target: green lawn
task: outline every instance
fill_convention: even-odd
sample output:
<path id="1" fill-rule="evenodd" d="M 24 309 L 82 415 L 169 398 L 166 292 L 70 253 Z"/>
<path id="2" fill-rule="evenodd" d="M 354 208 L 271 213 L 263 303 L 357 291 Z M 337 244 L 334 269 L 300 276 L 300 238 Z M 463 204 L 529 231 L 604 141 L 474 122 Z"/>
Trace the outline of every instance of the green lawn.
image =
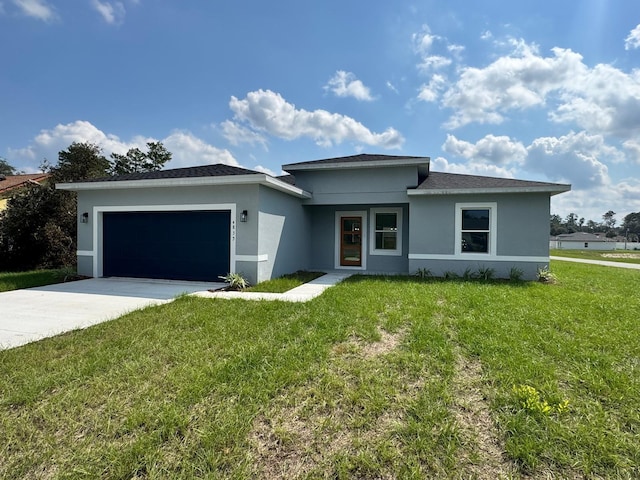
<path id="1" fill-rule="evenodd" d="M 41 286 L 58 283 L 64 281 L 64 270 L 34 270 L 36 271 L 20 272 L 0 272 L 0 292 L 33 287 Z"/>
<path id="2" fill-rule="evenodd" d="M 595 260 L 611 261 L 616 262 L 640 264 L 640 251 L 626 250 L 601 251 L 573 250 L 567 250 L 551 249 L 549 255 L 556 256 Z"/>
<path id="3" fill-rule="evenodd" d="M 353 277 L 305 304 L 182 297 L 170 304 L 148 308 L 97 326 L 0 353 L 0 478 L 521 478 L 636 478 L 640 476 L 640 304 L 638 271 L 552 261 L 557 284 L 424 280 L 415 278 Z"/>
<path id="4" fill-rule="evenodd" d="M 299 271 L 274 279 L 265 281 L 246 289 L 246 291 L 277 293 L 282 293 L 307 283 L 325 274 L 324 272 L 304 271 Z"/>

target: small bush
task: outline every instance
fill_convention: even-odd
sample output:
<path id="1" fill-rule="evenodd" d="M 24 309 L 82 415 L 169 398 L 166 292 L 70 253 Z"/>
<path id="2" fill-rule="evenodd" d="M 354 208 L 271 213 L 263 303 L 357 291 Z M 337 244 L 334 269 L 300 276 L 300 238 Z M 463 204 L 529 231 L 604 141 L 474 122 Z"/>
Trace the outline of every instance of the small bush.
<path id="1" fill-rule="evenodd" d="M 444 279 L 450 280 L 459 278 L 459 275 L 456 273 L 452 271 L 445 271 L 443 274 Z"/>
<path id="2" fill-rule="evenodd" d="M 433 276 L 431 270 L 424 268 L 418 268 L 414 274 L 414 276 L 415 276 L 422 279 L 430 278 Z"/>
<path id="3" fill-rule="evenodd" d="M 495 269 L 488 267 L 482 266 L 478 268 L 477 273 L 477 278 L 479 278 L 483 280 L 490 280 L 494 277 L 495 273 Z"/>
<path id="4" fill-rule="evenodd" d="M 248 281 L 239 273 L 229 273 L 224 276 L 219 276 L 220 279 L 224 280 L 224 282 L 229 284 L 227 288 L 230 290 L 244 290 L 250 285 Z"/>
<path id="5" fill-rule="evenodd" d="M 537 278 L 539 282 L 544 283 L 548 283 L 553 284 L 557 282 L 556 276 L 549 270 L 548 266 L 541 267 L 543 268 L 538 268 L 537 273 Z"/>
<path id="6" fill-rule="evenodd" d="M 513 266 L 510 270 L 509 275 L 509 279 L 512 281 L 521 281 L 524 274 L 523 270 L 517 267 Z"/>
<path id="7" fill-rule="evenodd" d="M 463 271 L 462 278 L 465 280 L 471 280 L 475 278 L 476 278 L 476 274 L 474 273 L 470 267 L 467 267 L 464 272 Z"/>

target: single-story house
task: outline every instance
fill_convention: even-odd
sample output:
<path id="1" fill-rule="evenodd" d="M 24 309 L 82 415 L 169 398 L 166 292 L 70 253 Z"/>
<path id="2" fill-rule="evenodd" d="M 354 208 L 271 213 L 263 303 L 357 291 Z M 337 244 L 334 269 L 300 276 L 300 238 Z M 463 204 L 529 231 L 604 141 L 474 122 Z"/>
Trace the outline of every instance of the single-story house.
<path id="1" fill-rule="evenodd" d="M 8 198 L 10 196 L 17 190 L 31 184 L 39 185 L 39 183 L 46 180 L 51 175 L 47 173 L 38 173 L 34 174 L 0 175 L 0 211 L 4 210 L 7 206 Z"/>
<path id="2" fill-rule="evenodd" d="M 283 165 L 288 175 L 278 176 L 221 164 L 131 174 L 56 185 L 60 189 L 78 192 L 78 273 L 94 277 L 111 276 L 216 281 L 221 274 L 242 273 L 252 284 L 302 269 L 409 274 L 424 268 L 434 275 L 491 267 L 497 277 L 508 277 L 513 266 L 521 270 L 526 278 L 534 278 L 538 268 L 549 263 L 549 229 L 550 196 L 571 190 L 570 185 L 446 173 L 430 172 L 430 158 L 364 154 Z"/>
<path id="3" fill-rule="evenodd" d="M 568 250 L 573 250 L 577 249 L 582 250 L 616 250 L 616 240 L 607 238 L 605 234 L 597 234 L 585 232 L 576 232 L 568 234 L 561 234 L 553 237 L 551 247 L 554 248 Z"/>

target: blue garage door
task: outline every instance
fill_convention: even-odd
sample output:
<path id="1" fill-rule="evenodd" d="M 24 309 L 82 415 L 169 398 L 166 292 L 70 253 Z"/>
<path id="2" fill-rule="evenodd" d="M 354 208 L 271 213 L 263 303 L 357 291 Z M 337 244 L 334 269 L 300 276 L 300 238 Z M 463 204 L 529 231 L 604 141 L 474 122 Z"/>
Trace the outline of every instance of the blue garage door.
<path id="1" fill-rule="evenodd" d="M 218 276 L 227 274 L 230 270 L 230 211 L 164 211 L 160 212 L 104 212 L 103 217 L 103 276 L 112 276 L 199 281 L 219 281 Z"/>

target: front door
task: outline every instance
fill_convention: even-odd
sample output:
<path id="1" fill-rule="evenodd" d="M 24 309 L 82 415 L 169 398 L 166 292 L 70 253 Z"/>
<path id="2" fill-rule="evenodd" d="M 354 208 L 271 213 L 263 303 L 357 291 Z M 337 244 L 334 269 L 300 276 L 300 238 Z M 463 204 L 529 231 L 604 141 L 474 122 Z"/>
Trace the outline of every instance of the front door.
<path id="1" fill-rule="evenodd" d="M 362 266 L 362 217 L 358 216 L 342 216 L 340 219 L 341 238 L 340 245 L 340 266 Z"/>

